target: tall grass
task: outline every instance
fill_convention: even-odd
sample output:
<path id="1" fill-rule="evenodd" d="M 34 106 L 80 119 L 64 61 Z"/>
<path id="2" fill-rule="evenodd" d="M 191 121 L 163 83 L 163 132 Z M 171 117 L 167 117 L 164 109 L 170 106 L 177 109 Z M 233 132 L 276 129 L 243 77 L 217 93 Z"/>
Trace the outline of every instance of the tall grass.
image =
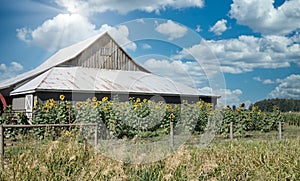
<path id="1" fill-rule="evenodd" d="M 97 152 L 90 146 L 84 142 L 79 143 L 77 136 L 64 136 L 55 141 L 37 142 L 34 147 L 32 142 L 24 142 L 22 149 L 14 150 L 11 149 L 7 151 L 5 164 L 0 176 L 0 180 L 286 180 L 300 180 L 300 139 L 294 139 L 279 141 L 262 141 L 258 140 L 252 141 L 228 141 L 213 143 L 207 147 L 200 149 L 195 146 L 181 145 L 171 156 L 153 163 L 145 164 L 131 164 L 114 160 L 106 157 Z"/>
<path id="2" fill-rule="evenodd" d="M 285 122 L 289 124 L 290 125 L 292 125 L 300 127 L 300 112 L 295 112 L 291 113 L 284 113 L 283 115 L 285 119 Z"/>

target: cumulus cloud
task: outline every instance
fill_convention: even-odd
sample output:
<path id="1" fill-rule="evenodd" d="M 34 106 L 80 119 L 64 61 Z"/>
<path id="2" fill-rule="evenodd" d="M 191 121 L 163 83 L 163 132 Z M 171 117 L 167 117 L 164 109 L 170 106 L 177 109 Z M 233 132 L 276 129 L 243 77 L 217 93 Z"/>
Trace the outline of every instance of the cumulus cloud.
<path id="1" fill-rule="evenodd" d="M 63 14 L 59 14 L 56 16 L 43 22 L 40 26 L 35 29 L 24 27 L 17 29 L 17 37 L 21 40 L 30 44 L 34 44 L 42 47 L 48 50 L 53 51 L 85 39 L 96 34 L 100 33 L 108 28 L 108 25 L 102 25 L 102 28 L 97 29 L 95 24 L 91 23 L 89 17 L 95 13 L 102 13 L 108 11 L 116 11 L 122 14 L 137 10 L 149 12 L 158 12 L 167 8 L 179 9 L 191 7 L 196 7 L 201 8 L 204 4 L 203 0 L 185 0 L 181 1 L 173 0 L 156 0 L 152 1 L 140 0 L 135 0 L 128 3 L 127 1 L 119 0 L 102 0 L 98 1 L 92 0 L 55 0 L 55 3 L 66 9 L 69 13 Z M 162 24 L 157 27 L 159 32 L 168 36 L 170 40 L 184 36 L 187 30 L 186 28 L 168 20 L 167 24 Z M 136 50 L 136 44 L 129 41 L 128 36 L 129 35 L 128 28 L 124 26 L 119 26 L 122 28 L 115 28 L 109 27 L 109 30 L 117 36 L 116 41 L 121 42 L 121 44 L 126 44 L 126 48 L 132 50 Z M 170 24 L 172 30 L 170 31 L 164 28 Z M 139 22 L 143 22 L 142 18 Z"/>
<path id="2" fill-rule="evenodd" d="M 264 84 L 273 84 L 277 82 L 270 79 L 264 79 L 264 80 L 259 77 L 253 77 L 253 80 L 255 80 L 259 82 L 262 82 Z"/>
<path id="3" fill-rule="evenodd" d="M 192 87 L 196 87 L 202 85 L 207 82 L 207 78 L 201 66 L 196 62 L 189 61 L 191 62 L 173 61 L 167 60 L 165 59 L 159 60 L 152 58 L 144 62 L 143 66 L 154 73 L 158 75 L 164 76 L 174 80 L 174 81 L 182 83 L 188 85 Z"/>
<path id="4" fill-rule="evenodd" d="M 269 79 L 265 79 L 265 81 L 264 79 L 262 83 L 265 84 L 274 84 L 275 82 L 273 80 Z"/>
<path id="5" fill-rule="evenodd" d="M 23 66 L 19 63 L 15 62 L 11 62 L 10 65 L 3 64 L 5 63 L 0 64 L 0 80 L 3 80 L 8 79 L 12 77 L 14 77 L 23 70 Z"/>
<path id="6" fill-rule="evenodd" d="M 195 32 L 196 31 L 197 32 L 201 32 L 202 30 L 200 25 L 197 25 L 196 28 Z"/>
<path id="7" fill-rule="evenodd" d="M 259 82 L 261 82 L 263 80 L 259 77 L 253 77 L 253 80 L 255 80 Z"/>
<path id="8" fill-rule="evenodd" d="M 105 24 L 101 26 L 101 27 L 98 31 L 102 32 L 107 31 L 108 31 L 121 47 L 126 48 L 124 49 L 135 51 L 137 47 L 137 45 L 128 38 L 129 36 L 129 30 L 127 26 L 125 25 L 121 25 L 116 27 L 112 27 L 106 24 Z"/>
<path id="9" fill-rule="evenodd" d="M 218 99 L 218 103 L 222 105 L 222 106 L 231 105 L 235 105 L 237 106 L 241 104 L 241 97 L 243 93 L 242 90 L 238 89 L 234 89 L 234 90 L 223 88 L 225 89 L 212 90 L 212 88 L 208 87 L 205 87 L 198 89 L 202 92 L 210 93 L 221 96 L 222 97 Z"/>
<path id="10" fill-rule="evenodd" d="M 214 32 L 216 35 L 220 35 L 227 30 L 227 25 L 226 27 L 227 20 L 223 19 L 218 21 L 217 21 L 215 25 L 209 29 L 210 32 Z"/>
<path id="11" fill-rule="evenodd" d="M 145 43 L 143 44 L 142 45 L 142 49 L 151 49 L 152 48 L 151 45 Z"/>
<path id="12" fill-rule="evenodd" d="M 145 0 L 133 0 L 128 3 L 128 1 L 120 0 L 97 0 L 99 1 L 91 0 L 55 0 L 56 3 L 61 6 L 66 8 L 69 12 L 74 13 L 90 14 L 95 13 L 101 13 L 109 11 L 115 11 L 121 14 L 125 14 L 132 11 L 138 10 L 150 13 L 151 12 L 159 13 L 161 11 L 165 10 L 166 8 L 179 9 L 187 8 L 192 7 L 202 8 L 204 5 L 204 0 L 151 0 L 153 1 Z"/>
<path id="13" fill-rule="evenodd" d="M 183 37 L 187 32 L 187 28 L 176 23 L 171 20 L 167 20 L 167 22 L 165 23 L 160 24 L 154 29 L 158 32 L 167 36 L 168 36 L 168 39 L 171 40 Z"/>
<path id="14" fill-rule="evenodd" d="M 241 102 L 241 97 L 243 93 L 241 89 L 236 89 L 232 90 L 224 88 L 217 88 L 207 87 L 210 83 L 209 77 L 207 76 L 206 72 L 203 71 L 203 67 L 197 62 L 185 62 L 177 60 L 172 61 L 164 59 L 160 60 L 152 58 L 144 62 L 143 66 L 154 73 L 171 79 L 174 81 L 182 83 L 198 89 L 201 92 L 205 94 L 212 94 L 222 96 L 218 101 L 222 106 L 231 105 L 239 105 Z M 250 103 L 247 101 L 247 105 Z"/>
<path id="15" fill-rule="evenodd" d="M 174 58 L 181 59 L 188 58 L 192 55 L 205 67 L 209 68 L 210 71 L 218 70 L 218 65 L 222 71 L 226 73 L 231 73 L 235 74 L 249 72 L 256 68 L 272 68 L 289 67 L 291 62 L 299 62 L 300 57 L 299 50 L 299 43 L 292 38 L 281 36 L 274 36 L 276 35 L 261 37 L 247 36 L 243 35 L 237 38 L 218 40 L 202 40 L 200 43 L 184 49 L 177 54 Z"/>
<path id="16" fill-rule="evenodd" d="M 280 80 L 280 84 L 272 91 L 269 93 L 268 97 L 271 98 L 287 98 L 300 99 L 300 75 L 292 74 L 284 79 Z"/>
<path id="17" fill-rule="evenodd" d="M 45 48 L 49 50 L 54 50 L 59 49 L 73 43 L 84 39 L 88 37 L 97 33 L 95 25 L 91 24 L 88 19 L 78 14 L 60 14 L 52 19 L 47 20 L 40 26 L 33 30 L 26 28 L 17 29 L 17 34 L 18 38 L 26 42 L 32 43 Z"/>
<path id="18" fill-rule="evenodd" d="M 233 3 L 231 4 L 230 17 L 236 19 L 238 24 L 249 26 L 252 29 L 257 32 L 259 32 L 265 35 L 274 34 L 280 35 L 284 34 L 288 34 L 294 31 L 299 31 L 300 23 L 299 19 L 300 19 L 300 0 L 293 0 L 285 1 L 282 5 L 277 8 L 274 7 L 274 0 L 263 0 L 265 1 L 257 0 L 233 0 Z"/>
<path id="19" fill-rule="evenodd" d="M 58 14 L 57 16 L 51 19 L 47 20 L 40 26 L 33 30 L 27 28 L 23 28 L 17 29 L 17 37 L 21 40 L 44 48 L 50 51 L 54 51 L 72 44 L 85 39 L 91 36 L 105 31 L 109 31 L 114 37 L 118 43 L 125 45 L 127 49 L 135 50 L 136 48 L 135 43 L 129 41 L 128 36 L 129 36 L 129 32 L 128 28 L 124 25 L 117 27 L 112 27 L 106 24 L 102 25 L 99 29 L 96 29 L 96 26 L 90 22 L 87 18 L 79 14 Z"/>

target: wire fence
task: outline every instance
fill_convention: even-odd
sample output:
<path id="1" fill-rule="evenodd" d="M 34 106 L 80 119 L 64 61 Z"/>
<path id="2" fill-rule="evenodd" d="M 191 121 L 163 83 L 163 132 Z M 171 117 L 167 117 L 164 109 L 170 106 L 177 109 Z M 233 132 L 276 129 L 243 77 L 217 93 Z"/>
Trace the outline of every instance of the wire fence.
<path id="1" fill-rule="evenodd" d="M 4 135 L 5 129 L 10 129 L 8 128 L 17 129 L 22 129 L 26 128 L 29 129 L 36 128 L 40 128 L 45 127 L 43 128 L 60 127 L 82 127 L 82 126 L 86 127 L 91 126 L 95 127 L 94 136 L 94 143 L 95 147 L 97 146 L 98 142 L 98 124 L 96 123 L 81 123 L 79 124 L 45 124 L 25 125 L 0 125 L 0 155 L 4 155 Z M 170 122 L 170 147 L 174 147 L 174 123 L 172 122 Z M 235 135 L 233 128 L 234 126 L 232 121 L 229 126 L 229 139 L 232 140 L 234 139 Z M 279 122 L 278 131 L 278 140 L 281 140 L 282 138 L 282 124 L 283 123 Z"/>
<path id="2" fill-rule="evenodd" d="M 0 154 L 1 160 L 4 155 L 5 150 L 4 149 L 5 144 L 4 141 L 4 137 L 5 129 L 10 129 L 8 128 L 17 129 L 22 129 L 26 128 L 28 129 L 37 128 L 41 128 L 62 127 L 91 127 L 89 126 L 95 127 L 94 136 L 94 143 L 95 147 L 97 146 L 98 142 L 98 123 L 80 123 L 78 124 L 44 124 L 26 125 L 0 125 Z"/>

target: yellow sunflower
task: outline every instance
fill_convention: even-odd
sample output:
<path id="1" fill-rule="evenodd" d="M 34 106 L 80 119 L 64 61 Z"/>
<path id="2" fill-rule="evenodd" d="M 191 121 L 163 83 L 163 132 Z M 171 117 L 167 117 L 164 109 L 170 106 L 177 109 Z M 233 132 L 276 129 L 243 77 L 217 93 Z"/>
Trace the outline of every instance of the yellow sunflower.
<path id="1" fill-rule="evenodd" d="M 65 98 L 65 96 L 64 95 L 60 95 L 60 97 L 59 97 L 62 102 Z"/>

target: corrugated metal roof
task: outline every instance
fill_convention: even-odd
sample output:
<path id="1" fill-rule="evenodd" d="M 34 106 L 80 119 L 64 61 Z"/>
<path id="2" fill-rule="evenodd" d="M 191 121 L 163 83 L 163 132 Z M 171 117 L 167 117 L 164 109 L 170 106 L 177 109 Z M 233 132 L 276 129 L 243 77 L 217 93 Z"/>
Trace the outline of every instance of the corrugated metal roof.
<path id="1" fill-rule="evenodd" d="M 65 48 L 61 49 L 53 55 L 38 67 L 32 70 L 19 75 L 13 78 L 0 82 L 0 89 L 4 89 L 23 81 L 29 78 L 42 73 L 47 70 L 51 68 L 67 61 L 73 58 L 74 58 L 87 48 L 99 38 L 108 32 L 104 32 L 104 33 L 96 35 L 78 43 L 72 45 Z"/>
<path id="2" fill-rule="evenodd" d="M 11 95 L 23 94 L 30 92 L 35 92 L 36 90 L 77 91 L 114 92 L 137 93 L 180 95 L 215 96 L 210 94 L 201 92 L 198 90 L 190 87 L 183 84 L 177 83 L 167 78 L 155 75 L 155 74 L 138 71 L 130 71 L 110 70 L 76 67 L 54 67 L 23 85 L 17 88 L 11 92 Z"/>

